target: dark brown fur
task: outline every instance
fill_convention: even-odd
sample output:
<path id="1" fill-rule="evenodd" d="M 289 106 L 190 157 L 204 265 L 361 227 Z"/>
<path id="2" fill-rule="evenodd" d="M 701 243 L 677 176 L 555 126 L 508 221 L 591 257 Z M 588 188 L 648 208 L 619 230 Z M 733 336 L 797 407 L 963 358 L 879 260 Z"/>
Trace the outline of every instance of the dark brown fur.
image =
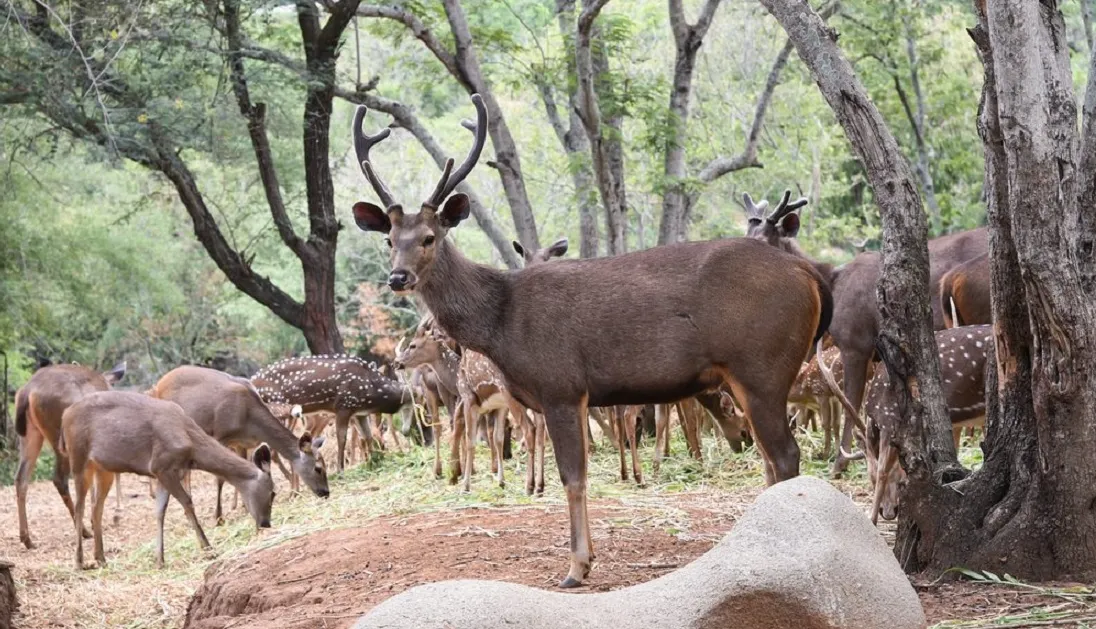
<path id="1" fill-rule="evenodd" d="M 799 215 L 793 212 L 780 216 L 780 206 L 769 217 L 765 216 L 766 203 L 755 204 L 747 197 L 748 237 L 763 241 L 810 261 L 826 279 L 832 290 L 834 305 L 833 319 L 829 331 L 841 353 L 842 362 L 845 370 L 844 393 L 853 405 L 858 406 L 862 401 L 869 363 L 873 355 L 880 322 L 876 296 L 876 288 L 881 270 L 881 255 L 875 252 L 860 253 L 851 262 L 839 267 L 811 260 L 793 241 L 799 230 Z M 988 236 L 985 227 L 932 239 L 928 242 L 929 255 L 930 295 L 938 294 L 941 277 L 953 267 L 988 252 Z M 943 312 L 937 299 L 931 301 L 934 329 L 944 329 Z M 852 448 L 852 427 L 847 417 L 842 432 L 842 445 L 846 451 Z M 834 465 L 834 473 L 841 473 L 848 462 L 840 453 Z M 776 221 L 769 220 L 775 215 Z"/>

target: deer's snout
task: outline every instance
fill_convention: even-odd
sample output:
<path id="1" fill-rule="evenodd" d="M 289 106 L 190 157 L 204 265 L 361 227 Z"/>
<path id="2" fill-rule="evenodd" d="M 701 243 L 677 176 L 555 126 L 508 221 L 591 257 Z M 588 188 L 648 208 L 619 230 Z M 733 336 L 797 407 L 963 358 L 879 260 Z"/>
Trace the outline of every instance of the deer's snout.
<path id="1" fill-rule="evenodd" d="M 395 291 L 405 291 L 413 289 L 417 281 L 414 275 L 409 271 L 405 269 L 394 269 L 390 274 L 388 282 L 389 287 Z"/>
<path id="2" fill-rule="evenodd" d="M 316 492 L 319 497 L 324 498 L 328 498 L 330 494 L 329 490 L 326 488 L 321 488 Z"/>

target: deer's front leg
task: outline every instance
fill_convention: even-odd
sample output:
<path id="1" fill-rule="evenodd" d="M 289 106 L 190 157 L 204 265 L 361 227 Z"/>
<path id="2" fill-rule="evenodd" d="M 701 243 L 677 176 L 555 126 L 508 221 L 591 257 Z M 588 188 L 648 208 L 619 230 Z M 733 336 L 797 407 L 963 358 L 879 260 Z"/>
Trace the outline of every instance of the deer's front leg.
<path id="1" fill-rule="evenodd" d="M 568 574 L 558 586 L 566 588 L 579 586 L 589 573 L 594 558 L 588 520 L 586 500 L 587 465 L 584 431 L 587 419 L 585 401 L 578 405 L 558 405 L 545 407 L 545 413 L 548 432 L 552 441 L 562 483 L 566 492 L 569 510 L 571 559 Z"/>

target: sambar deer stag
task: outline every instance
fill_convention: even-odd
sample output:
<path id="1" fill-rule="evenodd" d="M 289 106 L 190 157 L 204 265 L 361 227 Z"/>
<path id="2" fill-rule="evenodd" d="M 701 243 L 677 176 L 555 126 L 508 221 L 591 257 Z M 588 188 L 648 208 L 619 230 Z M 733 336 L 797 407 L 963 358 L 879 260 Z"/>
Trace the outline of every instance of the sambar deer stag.
<path id="1" fill-rule="evenodd" d="M 391 133 L 387 128 L 370 137 L 361 131 L 365 108 L 359 107 L 354 119 L 353 137 L 359 164 L 382 205 L 358 201 L 352 211 L 360 229 L 384 233 L 390 250 L 389 288 L 402 295 L 416 290 L 441 327 L 463 348 L 485 354 L 504 373 L 506 387 L 524 406 L 543 411 L 569 506 L 571 561 L 561 587 L 577 587 L 587 576 L 594 558 L 586 506 L 588 406 L 674 402 L 727 383 L 742 403 L 765 461 L 765 477 L 769 484 L 798 475 L 799 450 L 785 418 L 786 395 L 811 346 L 828 326 L 833 303 L 826 282 L 808 262 L 762 243 L 744 239 L 680 243 L 607 258 L 563 260 L 508 272 L 475 263 L 463 256 L 445 236 L 469 216 L 469 197 L 453 191 L 475 166 L 487 138 L 487 113 L 480 95 L 471 96 L 477 113 L 472 150 L 458 168 L 447 160 L 439 183 L 417 213 L 406 213 L 377 175 L 368 150 Z"/>
<path id="2" fill-rule="evenodd" d="M 209 368 L 194 366 L 181 366 L 167 373 L 157 382 L 150 393 L 153 397 L 178 404 L 188 416 L 209 435 L 225 446 L 235 450 L 250 450 L 265 442 L 275 453 L 288 462 L 292 470 L 317 496 L 327 497 L 329 493 L 325 464 L 318 451 L 323 446 L 323 437 L 314 438 L 307 431 L 299 438 L 272 414 L 249 380 Z M 222 493 L 224 478 L 218 478 L 215 518 L 218 523 L 222 522 Z"/>
<path id="3" fill-rule="evenodd" d="M 103 507 L 115 474 L 129 473 L 152 477 L 158 482 L 156 502 L 158 524 L 157 565 L 163 567 L 163 525 L 169 498 L 173 497 L 181 504 L 202 548 L 211 547 L 195 514 L 191 498 L 183 486 L 182 477 L 189 469 L 198 469 L 225 479 L 238 490 L 258 528 L 269 528 L 271 509 L 275 493 L 270 471 L 271 454 L 267 444 L 262 444 L 255 450 L 251 464 L 208 435 L 174 403 L 131 392 L 107 391 L 87 395 L 63 412 L 61 450 L 68 461 L 74 475 L 76 498 L 74 519 L 77 535 L 75 562 L 77 569 L 83 569 L 83 538 L 80 533 L 87 492 L 94 481 L 96 492 L 92 515 L 95 559 L 101 567 L 106 563 L 103 545 L 102 524 Z"/>
<path id="4" fill-rule="evenodd" d="M 251 380 L 263 401 L 269 404 L 300 405 L 305 414 L 326 410 L 335 414 L 338 452 L 337 471 L 343 472 L 347 431 L 352 418 L 355 422 L 368 447 L 372 444 L 372 432 L 369 421 L 363 421 L 356 417 L 358 413 L 377 414 L 394 414 L 411 401 L 410 393 L 404 385 L 384 375 L 376 365 L 348 355 L 316 355 L 285 359 L 268 366 L 256 373 Z"/>
<path id="5" fill-rule="evenodd" d="M 839 267 L 810 259 L 794 241 L 800 226 L 798 210 L 807 204 L 806 198 L 789 203 L 791 190 L 785 192 L 780 204 L 766 216 L 767 201 L 754 202 L 748 193 L 743 195 L 748 222 L 747 237 L 760 240 L 809 261 L 824 278 L 832 293 L 835 306 L 829 332 L 840 351 L 844 372 L 844 394 L 856 408 L 860 407 L 880 325 L 876 288 L 881 270 L 881 255 L 876 252 L 859 253 L 852 261 Z M 938 295 L 941 278 L 949 269 L 988 252 L 988 237 L 985 227 L 935 238 L 929 241 L 929 295 Z M 838 456 L 832 468 L 834 475 L 842 474 L 850 459 L 844 455 L 852 449 L 852 419 L 846 414 Z M 938 299 L 932 298 L 931 302 L 934 330 L 944 329 L 943 313 Z"/>
<path id="6" fill-rule="evenodd" d="M 940 306 L 944 313 L 946 328 L 992 323 L 990 296 L 990 261 L 987 253 L 956 266 L 945 274 L 940 280 Z"/>
<path id="7" fill-rule="evenodd" d="M 19 461 L 15 476 L 15 484 L 20 540 L 28 550 L 34 547 L 29 531 L 26 509 L 27 488 L 43 445 L 47 440 L 55 454 L 59 452 L 58 441 L 61 435 L 62 417 L 65 410 L 88 394 L 108 390 L 125 375 L 126 365 L 123 361 L 104 374 L 76 364 L 47 366 L 35 372 L 25 385 L 16 392 L 15 430 L 19 437 Z M 69 492 L 68 478 L 70 472 L 67 459 L 57 454 L 54 464 L 53 483 L 70 514 L 74 515 L 74 505 Z M 83 529 L 84 536 L 90 537 L 90 533 Z"/>

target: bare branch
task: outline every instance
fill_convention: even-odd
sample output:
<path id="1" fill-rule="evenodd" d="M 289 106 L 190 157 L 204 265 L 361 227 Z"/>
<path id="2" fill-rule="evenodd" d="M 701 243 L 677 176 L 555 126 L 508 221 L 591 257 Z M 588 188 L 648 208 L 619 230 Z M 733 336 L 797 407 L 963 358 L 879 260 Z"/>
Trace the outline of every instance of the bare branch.
<path id="1" fill-rule="evenodd" d="M 302 255 L 302 241 L 295 233 L 284 204 L 272 153 L 265 127 L 265 104 L 253 105 L 251 101 L 241 52 L 242 46 L 242 37 L 239 20 L 239 5 L 237 0 L 225 0 L 223 13 L 228 47 L 228 60 L 233 89 L 240 112 L 247 120 L 247 126 L 264 190 L 274 223 L 282 240 L 298 257 Z"/>
<path id="2" fill-rule="evenodd" d="M 455 57 L 424 23 L 416 16 L 408 10 L 397 6 L 363 5 L 357 8 L 357 16 L 371 18 L 382 18 L 396 21 L 405 25 L 417 39 L 421 41 L 447 69 L 451 75 L 456 76 L 460 74 Z"/>

